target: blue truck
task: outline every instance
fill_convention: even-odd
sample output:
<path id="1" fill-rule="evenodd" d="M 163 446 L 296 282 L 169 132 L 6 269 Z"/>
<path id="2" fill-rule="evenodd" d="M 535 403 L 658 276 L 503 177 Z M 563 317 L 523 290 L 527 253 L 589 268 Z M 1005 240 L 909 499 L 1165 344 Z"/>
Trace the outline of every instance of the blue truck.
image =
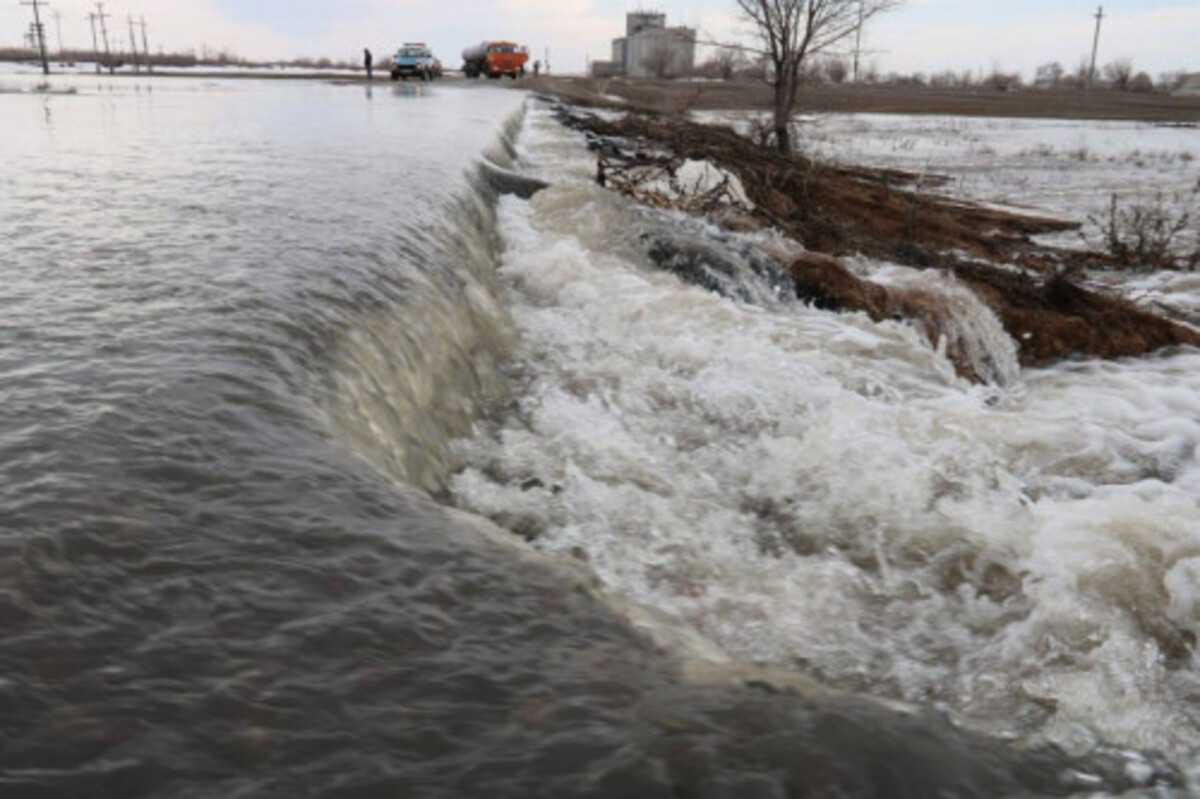
<path id="1" fill-rule="evenodd" d="M 394 57 L 391 72 L 391 79 L 395 81 L 400 80 L 406 80 L 411 77 L 427 81 L 442 76 L 442 67 L 440 61 L 434 57 L 430 49 L 423 43 L 405 43 L 397 51 Z"/>

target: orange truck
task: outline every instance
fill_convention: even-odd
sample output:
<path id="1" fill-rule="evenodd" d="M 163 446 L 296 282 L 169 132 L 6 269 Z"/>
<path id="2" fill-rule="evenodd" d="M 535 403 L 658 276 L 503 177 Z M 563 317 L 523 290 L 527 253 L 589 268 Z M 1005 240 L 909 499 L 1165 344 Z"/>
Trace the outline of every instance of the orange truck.
<path id="1" fill-rule="evenodd" d="M 476 78 L 482 75 L 492 79 L 507 75 L 514 79 L 525 74 L 525 65 L 529 58 L 528 49 L 513 42 L 505 41 L 488 41 L 465 49 L 462 54 L 464 63 L 463 72 L 467 78 Z"/>

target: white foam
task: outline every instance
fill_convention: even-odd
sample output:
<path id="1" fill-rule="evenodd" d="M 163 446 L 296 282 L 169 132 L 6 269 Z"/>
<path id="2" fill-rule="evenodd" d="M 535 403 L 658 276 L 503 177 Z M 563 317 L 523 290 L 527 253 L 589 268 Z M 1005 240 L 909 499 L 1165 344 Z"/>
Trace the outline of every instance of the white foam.
<path id="1" fill-rule="evenodd" d="M 522 141 L 524 167 L 558 184 L 528 202 L 504 197 L 498 211 L 507 247 L 502 268 L 522 341 L 520 406 L 493 432 L 460 443 L 455 491 L 463 506 L 490 516 L 529 520 L 543 551 L 587 558 L 607 589 L 693 627 L 739 658 L 804 670 L 835 684 L 912 701 L 937 702 L 993 730 L 1043 734 L 1072 747 L 1097 735 L 1131 746 L 1165 749 L 1182 758 L 1200 736 L 1195 663 L 1171 645 L 1200 630 L 1200 599 L 1194 587 L 1200 555 L 1200 355 L 1193 352 L 1121 363 L 1074 363 L 1029 373 L 1011 390 L 973 386 L 956 378 L 948 362 L 907 324 L 822 312 L 799 305 L 768 309 L 733 302 L 655 270 L 628 237 L 632 208 L 590 183 L 590 156 L 535 108 Z M 901 279 L 888 265 L 869 264 L 880 276 Z"/>

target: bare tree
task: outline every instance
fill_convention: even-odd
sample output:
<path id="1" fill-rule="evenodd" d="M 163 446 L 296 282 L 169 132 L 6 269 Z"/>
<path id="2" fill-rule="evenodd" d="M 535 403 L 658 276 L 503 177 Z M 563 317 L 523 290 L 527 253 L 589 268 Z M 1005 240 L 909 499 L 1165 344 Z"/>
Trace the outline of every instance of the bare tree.
<path id="1" fill-rule="evenodd" d="M 1057 88 L 1061 83 L 1065 74 L 1065 70 L 1060 61 L 1045 63 L 1037 68 L 1036 73 L 1035 83 L 1040 86 L 1053 88 Z"/>
<path id="2" fill-rule="evenodd" d="M 1134 74 L 1133 64 L 1130 59 L 1119 59 L 1104 66 L 1103 71 L 1104 77 L 1112 86 L 1112 87 L 1121 91 L 1126 91 Z"/>
<path id="3" fill-rule="evenodd" d="M 666 77 L 671 73 L 673 62 L 673 53 L 666 42 L 656 42 L 641 59 L 641 66 L 651 76 L 658 79 Z"/>
<path id="4" fill-rule="evenodd" d="M 1006 73 L 998 65 L 993 67 L 993 71 L 990 76 L 984 79 L 982 83 L 983 87 L 994 89 L 998 91 L 1010 91 L 1018 89 L 1022 86 L 1022 78 L 1020 72 Z"/>
<path id="5" fill-rule="evenodd" d="M 825 76 L 831 83 L 838 84 L 844 83 L 849 76 L 850 72 L 850 66 L 844 58 L 836 57 L 826 61 L 824 68 Z"/>
<path id="6" fill-rule="evenodd" d="M 723 47 L 717 50 L 711 61 L 716 77 L 726 81 L 732 80 L 738 69 L 746 64 L 746 58 L 739 49 Z"/>
<path id="7" fill-rule="evenodd" d="M 1133 76 L 1129 81 L 1127 87 L 1128 91 L 1139 93 L 1149 93 L 1155 90 L 1154 82 L 1150 75 L 1146 72 L 1142 71 Z"/>
<path id="8" fill-rule="evenodd" d="M 884 11 L 900 5 L 904 0 L 735 0 L 745 18 L 754 25 L 762 44 L 761 53 L 768 59 L 771 70 L 768 78 L 773 87 L 773 124 L 776 147 L 783 152 L 791 152 L 791 140 L 789 129 L 806 60 L 814 55 L 827 50 L 855 34 L 865 21 Z"/>

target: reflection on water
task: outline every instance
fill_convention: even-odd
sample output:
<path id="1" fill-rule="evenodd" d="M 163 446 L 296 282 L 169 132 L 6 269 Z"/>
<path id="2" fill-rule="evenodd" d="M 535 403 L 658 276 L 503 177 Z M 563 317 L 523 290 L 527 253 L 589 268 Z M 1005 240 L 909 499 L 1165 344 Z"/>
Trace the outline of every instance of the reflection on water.
<path id="1" fill-rule="evenodd" d="M 395 83 L 392 88 L 392 95 L 399 97 L 424 97 L 429 91 L 425 84 L 417 83 Z"/>

